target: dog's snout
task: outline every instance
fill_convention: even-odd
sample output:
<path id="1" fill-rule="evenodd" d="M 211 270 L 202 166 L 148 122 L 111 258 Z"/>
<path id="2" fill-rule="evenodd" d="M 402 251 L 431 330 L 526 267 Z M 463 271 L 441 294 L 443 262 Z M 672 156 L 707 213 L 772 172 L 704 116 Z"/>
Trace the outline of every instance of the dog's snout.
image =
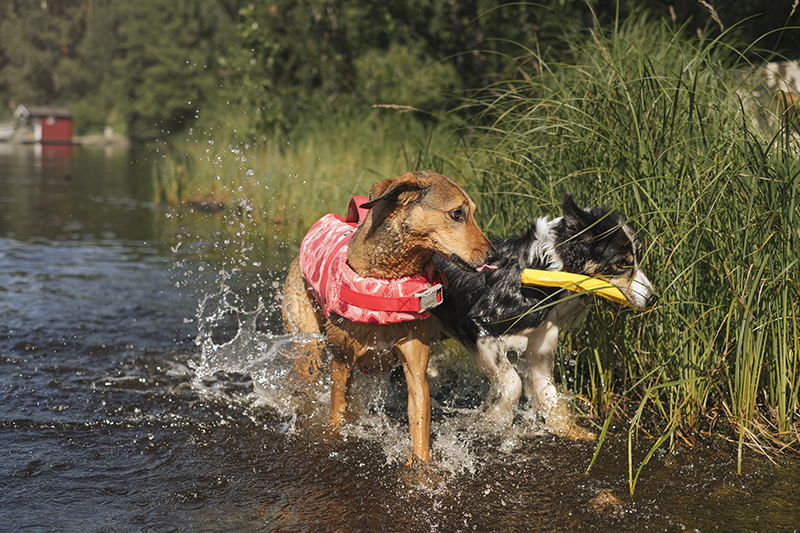
<path id="1" fill-rule="evenodd" d="M 646 304 L 646 308 L 648 308 L 652 307 L 658 302 L 659 298 L 655 293 L 651 293 L 651 294 L 648 299 L 647 297 Z"/>
<path id="2" fill-rule="evenodd" d="M 501 257 L 501 254 L 496 250 L 494 246 L 491 246 L 486 254 L 485 262 L 490 265 L 492 265 L 498 261 Z"/>

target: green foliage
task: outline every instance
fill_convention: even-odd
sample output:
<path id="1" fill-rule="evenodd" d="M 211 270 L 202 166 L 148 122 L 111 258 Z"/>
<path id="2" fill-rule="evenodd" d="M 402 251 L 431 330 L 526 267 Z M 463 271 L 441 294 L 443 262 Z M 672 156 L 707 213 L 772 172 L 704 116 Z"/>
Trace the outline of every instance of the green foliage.
<path id="1" fill-rule="evenodd" d="M 569 53 L 568 32 L 596 19 L 610 25 L 637 9 L 637 0 L 549 0 L 539 3 L 510 3 L 493 0 L 389 0 L 275 0 L 264 4 L 247 0 L 144 0 L 136 3 L 111 0 L 66 0 L 54 1 L 0 0 L 0 115 L 9 116 L 18 103 L 71 105 L 79 134 L 111 125 L 140 139 L 150 139 L 184 131 L 194 124 L 205 127 L 227 124 L 226 103 L 234 102 L 250 119 L 242 126 L 258 139 L 288 132 L 306 115 L 319 113 L 342 96 L 366 105 L 386 104 L 411 106 L 435 115 L 455 102 L 449 97 L 458 92 L 468 95 L 499 80 L 528 76 L 537 66 L 531 54 L 518 55 L 517 42 L 553 60 Z M 748 42 L 791 20 L 788 3 L 734 27 Z M 680 21 L 697 19 L 701 29 L 711 15 L 706 6 L 684 2 L 670 12 L 655 4 L 646 4 L 651 11 L 665 15 L 671 13 Z M 761 13 L 757 4 L 720 6 L 719 17 L 726 22 Z M 781 31 L 768 34 L 763 41 L 776 49 L 797 47 L 794 33 Z"/>
<path id="2" fill-rule="evenodd" d="M 230 87 L 236 90 L 228 96 L 249 112 L 251 135 L 272 137 L 289 132 L 303 115 L 321 112 L 319 102 L 331 103 L 342 97 L 368 105 L 398 105 L 415 107 L 427 112 L 438 112 L 455 92 L 469 92 L 494 80 L 515 75 L 516 64 L 508 54 L 514 47 L 509 41 L 560 43 L 561 27 L 568 18 L 588 8 L 583 2 L 552 2 L 553 8 L 533 4 L 470 0 L 461 2 L 405 0 L 382 2 L 358 0 L 294 0 L 269 4 L 250 4 L 239 10 L 242 41 L 223 58 L 223 64 L 231 70 Z"/>
<path id="3" fill-rule="evenodd" d="M 87 16 L 85 6 L 78 0 L 67 0 L 55 3 L 51 8 L 43 9 L 41 3 L 6 0 L 0 4 L 0 48 L 2 52 L 0 66 L 0 89 L 8 95 L 13 107 L 25 99 L 27 103 L 33 102 L 62 103 L 64 92 L 79 81 L 82 76 L 75 64 L 80 33 Z"/>
<path id="4" fill-rule="evenodd" d="M 223 60 L 224 64 L 231 67 L 233 73 L 232 82 L 241 89 L 239 105 L 250 111 L 253 131 L 262 133 L 287 132 L 301 115 L 312 111 L 311 104 L 317 91 L 333 100 L 341 93 L 353 94 L 355 79 L 352 56 L 344 24 L 340 25 L 340 9 L 332 2 L 309 0 L 264 4 L 251 4 L 239 10 L 242 42 L 240 47 Z"/>
<path id="5" fill-rule="evenodd" d="M 37 105 L 70 105 L 74 108 L 77 132 L 81 133 L 110 124 L 126 130 L 135 138 L 151 138 L 180 130 L 198 115 L 198 109 L 217 98 L 222 74 L 217 62 L 220 52 L 235 38 L 230 5 L 224 0 L 179 1 L 145 0 L 138 2 L 118 2 L 111 0 L 37 2 L 5 0 L 0 5 L 0 95 L 9 110 L 20 104 Z"/>
<path id="6" fill-rule="evenodd" d="M 192 121 L 209 101 L 218 95 L 217 57 L 220 49 L 232 36 L 230 17 L 223 2 L 215 0 L 182 0 L 165 3 L 160 0 L 145 0 L 125 4 L 126 8 L 120 12 L 118 47 L 112 64 L 115 77 L 111 84 L 122 97 L 117 100 L 120 112 L 128 118 L 129 134 L 136 138 L 152 138 L 180 131 L 185 123 Z"/>
<path id="7" fill-rule="evenodd" d="M 404 0 L 377 2 L 370 0 L 284 0 L 267 3 L 251 3 L 245 0 L 198 0 L 122 2 L 107 0 L 49 2 L 0 0 L 0 97 L 9 114 L 17 104 L 66 104 L 74 108 L 78 133 L 111 124 L 138 139 L 152 139 L 186 130 L 191 123 L 206 126 L 227 124 L 225 103 L 233 102 L 249 119 L 243 125 L 255 139 L 287 133 L 307 115 L 315 115 L 341 97 L 367 105 L 390 104 L 416 107 L 428 112 L 438 112 L 453 93 L 485 85 L 487 81 L 512 75 L 515 64 L 505 53 L 512 49 L 507 40 L 558 43 L 564 18 L 588 9 L 582 2 L 550 0 L 555 10 L 536 5 L 470 0 L 464 2 Z"/>
<path id="8" fill-rule="evenodd" d="M 359 91 L 364 103 L 374 106 L 406 106 L 419 109 L 432 110 L 450 101 L 445 97 L 458 93 L 458 78 L 451 64 L 443 62 L 429 64 L 420 52 L 403 45 L 393 44 L 386 50 L 369 50 L 354 61 L 358 78 L 362 80 Z"/>

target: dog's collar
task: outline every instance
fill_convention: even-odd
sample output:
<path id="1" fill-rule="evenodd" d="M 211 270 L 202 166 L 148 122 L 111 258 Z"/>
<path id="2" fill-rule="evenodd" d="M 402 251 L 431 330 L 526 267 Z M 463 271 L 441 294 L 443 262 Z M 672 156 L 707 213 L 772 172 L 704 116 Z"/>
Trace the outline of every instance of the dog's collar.
<path id="1" fill-rule="evenodd" d="M 630 307 L 634 307 L 619 288 L 613 285 L 605 279 L 592 277 L 561 271 L 552 271 L 529 269 L 524 269 L 521 276 L 521 284 L 529 286 L 539 286 L 563 288 L 577 293 L 588 292 L 607 299 L 613 302 Z"/>

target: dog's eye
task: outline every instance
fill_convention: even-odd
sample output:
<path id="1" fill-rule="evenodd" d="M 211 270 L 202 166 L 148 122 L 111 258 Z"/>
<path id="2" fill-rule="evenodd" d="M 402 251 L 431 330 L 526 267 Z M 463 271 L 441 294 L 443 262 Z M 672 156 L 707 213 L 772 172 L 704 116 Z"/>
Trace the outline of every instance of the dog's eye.
<path id="1" fill-rule="evenodd" d="M 463 222 L 466 220 L 466 216 L 464 210 L 460 209 L 456 209 L 454 210 L 449 212 L 449 216 L 455 221 L 459 222 Z"/>

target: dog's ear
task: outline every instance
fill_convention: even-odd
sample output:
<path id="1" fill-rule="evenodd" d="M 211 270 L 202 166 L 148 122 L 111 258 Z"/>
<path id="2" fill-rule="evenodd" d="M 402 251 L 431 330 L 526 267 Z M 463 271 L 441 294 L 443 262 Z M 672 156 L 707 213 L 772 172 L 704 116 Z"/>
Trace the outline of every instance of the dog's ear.
<path id="1" fill-rule="evenodd" d="M 370 195 L 370 201 L 360 205 L 364 208 L 370 209 L 380 201 L 387 200 L 394 197 L 398 203 L 409 203 L 419 198 L 422 194 L 425 185 L 421 179 L 411 172 L 408 172 L 399 177 L 385 180 L 376 184 L 371 188 Z"/>
<path id="2" fill-rule="evenodd" d="M 587 213 L 576 204 L 573 196 L 569 193 L 565 193 L 562 202 L 562 214 L 568 225 L 568 226 L 576 228 L 581 228 L 586 226 Z"/>

